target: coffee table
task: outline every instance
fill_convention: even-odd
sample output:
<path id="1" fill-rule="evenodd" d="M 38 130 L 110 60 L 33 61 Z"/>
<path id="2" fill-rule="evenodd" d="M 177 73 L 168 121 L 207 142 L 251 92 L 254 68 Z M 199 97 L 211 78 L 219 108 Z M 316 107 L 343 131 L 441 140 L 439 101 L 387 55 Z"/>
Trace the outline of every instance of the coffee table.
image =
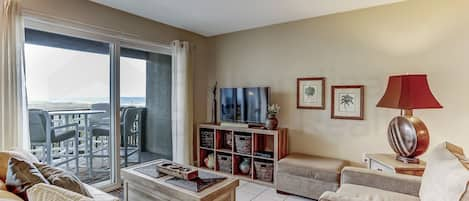
<path id="1" fill-rule="evenodd" d="M 236 189 L 239 185 L 239 179 L 225 175 L 218 175 L 215 173 L 199 169 L 199 176 L 205 178 L 214 178 L 219 182 L 209 185 L 199 185 L 199 192 L 193 188 L 184 188 L 174 184 L 177 179 L 172 176 L 160 174 L 156 171 L 155 161 L 152 161 L 122 169 L 121 173 L 124 183 L 124 201 L 152 201 L 156 200 L 187 201 L 236 201 Z M 224 176 L 224 179 L 219 178 Z M 205 182 L 208 179 L 204 179 Z"/>

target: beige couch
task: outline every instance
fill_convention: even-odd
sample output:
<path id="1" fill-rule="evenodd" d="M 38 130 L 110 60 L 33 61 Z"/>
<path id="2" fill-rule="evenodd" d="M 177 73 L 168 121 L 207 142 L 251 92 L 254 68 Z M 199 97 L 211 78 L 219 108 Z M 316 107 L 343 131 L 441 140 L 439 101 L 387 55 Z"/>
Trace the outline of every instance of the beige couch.
<path id="1" fill-rule="evenodd" d="M 362 168 L 347 167 L 342 170 L 340 188 L 335 192 L 330 191 L 325 193 L 320 197 L 319 201 L 421 201 L 469 201 L 468 183 L 469 181 L 469 165 L 462 149 L 454 145 L 448 143 L 444 143 L 439 145 L 429 154 L 425 171 L 422 177 L 398 174 L 385 173 Z"/>
<path id="2" fill-rule="evenodd" d="M 119 201 L 119 199 L 106 193 L 91 186 L 85 185 L 88 190 L 92 196 L 92 199 L 86 198 L 80 198 L 81 196 L 76 195 L 76 193 L 57 187 L 49 185 L 36 185 L 32 187 L 31 192 L 38 195 L 42 199 L 36 199 L 32 200 L 30 197 L 30 201 L 39 201 L 62 200 L 73 200 L 88 201 L 92 200 L 101 201 Z M 33 162 L 38 160 L 32 155 L 26 152 L 20 151 L 11 151 L 7 152 L 0 152 L 0 201 L 21 201 L 22 199 L 12 193 L 7 191 L 2 184 L 5 180 L 7 174 L 8 164 L 9 158 L 12 156 Z M 28 189 L 28 193 L 30 192 Z"/>
<path id="3" fill-rule="evenodd" d="M 341 187 L 335 192 L 326 192 L 321 196 L 320 201 L 363 201 L 367 200 L 378 201 L 419 201 L 419 192 L 421 181 L 421 177 L 406 175 L 385 173 L 362 168 L 350 167 L 345 167 L 342 172 L 341 177 Z"/>

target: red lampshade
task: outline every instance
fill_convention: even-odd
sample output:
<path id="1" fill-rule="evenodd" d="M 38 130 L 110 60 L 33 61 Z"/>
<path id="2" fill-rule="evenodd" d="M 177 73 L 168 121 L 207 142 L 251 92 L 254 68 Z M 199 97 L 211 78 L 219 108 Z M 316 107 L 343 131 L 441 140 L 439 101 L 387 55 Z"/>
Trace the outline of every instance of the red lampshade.
<path id="1" fill-rule="evenodd" d="M 420 75 L 398 75 L 389 77 L 388 85 L 384 95 L 378 103 L 377 107 L 404 109 L 410 110 L 411 109 L 443 108 L 433 95 L 429 87 L 427 80 L 427 75 L 422 74 Z"/>

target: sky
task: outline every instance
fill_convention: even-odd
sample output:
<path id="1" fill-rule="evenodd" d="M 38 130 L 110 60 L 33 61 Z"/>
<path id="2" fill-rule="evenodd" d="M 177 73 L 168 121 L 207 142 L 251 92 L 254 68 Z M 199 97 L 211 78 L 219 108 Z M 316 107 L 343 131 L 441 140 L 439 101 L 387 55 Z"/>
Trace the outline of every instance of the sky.
<path id="1" fill-rule="evenodd" d="M 110 56 L 102 54 L 50 47 L 30 44 L 25 44 L 25 51 L 26 77 L 26 83 L 29 101 L 45 101 L 65 99 L 88 98 L 96 98 L 109 97 L 110 85 Z M 146 61 L 139 59 L 121 57 L 121 97 L 145 97 L 146 91 Z"/>

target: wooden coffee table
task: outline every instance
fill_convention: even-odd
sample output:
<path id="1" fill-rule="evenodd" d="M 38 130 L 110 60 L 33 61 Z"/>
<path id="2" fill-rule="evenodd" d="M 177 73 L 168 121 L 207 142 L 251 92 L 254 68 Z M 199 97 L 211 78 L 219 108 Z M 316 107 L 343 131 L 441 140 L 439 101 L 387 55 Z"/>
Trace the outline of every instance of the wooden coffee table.
<path id="1" fill-rule="evenodd" d="M 158 174 L 155 168 L 155 161 L 152 161 L 126 168 L 120 171 L 124 181 L 124 201 L 152 201 L 156 200 L 187 201 L 236 201 L 236 189 L 239 185 L 239 180 L 233 177 L 222 175 L 227 178 L 210 186 L 199 192 L 194 191 L 183 188 L 167 182 L 175 177 L 166 175 L 162 176 Z M 214 174 L 212 171 L 210 174 Z"/>

